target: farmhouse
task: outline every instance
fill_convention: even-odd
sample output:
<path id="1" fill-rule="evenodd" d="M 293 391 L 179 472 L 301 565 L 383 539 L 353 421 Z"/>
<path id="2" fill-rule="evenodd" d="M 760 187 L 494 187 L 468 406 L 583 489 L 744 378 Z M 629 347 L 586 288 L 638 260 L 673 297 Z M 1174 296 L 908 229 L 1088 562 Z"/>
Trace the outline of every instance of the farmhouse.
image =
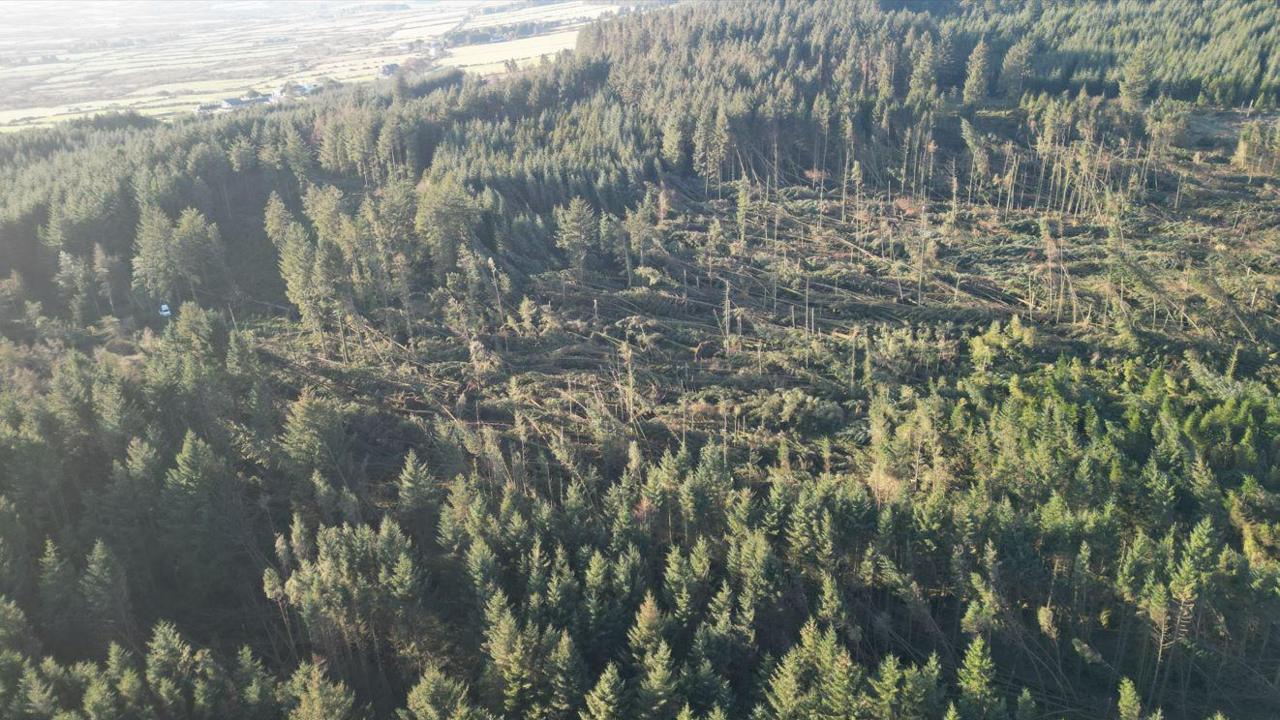
<path id="1" fill-rule="evenodd" d="M 318 91 L 321 86 L 317 83 L 296 83 L 291 81 L 285 83 L 272 93 L 269 99 L 270 103 L 277 103 L 290 98 L 308 96 Z"/>
<path id="2" fill-rule="evenodd" d="M 203 103 L 195 106 L 194 113 L 200 115 L 233 110 L 266 103 L 270 101 L 269 97 L 257 94 L 245 97 L 233 97 L 225 98 L 220 101 L 211 103 Z"/>

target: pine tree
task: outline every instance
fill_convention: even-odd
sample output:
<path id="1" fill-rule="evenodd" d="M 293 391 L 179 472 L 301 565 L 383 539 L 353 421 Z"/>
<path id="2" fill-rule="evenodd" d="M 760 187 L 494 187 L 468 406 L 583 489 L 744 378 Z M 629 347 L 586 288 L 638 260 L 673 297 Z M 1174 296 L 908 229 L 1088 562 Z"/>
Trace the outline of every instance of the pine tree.
<path id="1" fill-rule="evenodd" d="M 822 575 L 822 584 L 817 611 L 815 615 L 821 626 L 832 629 L 838 632 L 843 632 L 847 623 L 846 609 L 838 587 L 835 580 L 829 573 L 824 571 Z"/>
<path id="2" fill-rule="evenodd" d="M 577 276 L 581 280 L 586 269 L 589 252 L 596 244 L 597 221 L 594 211 L 584 198 L 574 197 L 567 206 L 555 208 L 556 228 L 556 244 L 566 255 Z"/>
<path id="3" fill-rule="evenodd" d="M 232 570 L 231 563 L 225 560 L 234 547 L 228 526 L 234 519 L 226 513 L 227 468 L 208 443 L 196 436 L 194 432 L 188 432 L 173 467 L 166 474 L 161 492 L 161 516 L 159 520 L 174 571 L 181 580 L 183 587 L 194 596 L 201 596 L 209 588 L 219 586 Z"/>
<path id="4" fill-rule="evenodd" d="M 580 715 L 580 720 L 623 720 L 629 716 L 623 701 L 625 690 L 616 665 L 610 663 L 606 667 L 592 690 L 585 698 L 585 708 Z"/>
<path id="5" fill-rule="evenodd" d="M 232 674 L 232 683 L 238 696 L 235 704 L 240 717 L 246 720 L 268 720 L 277 716 L 278 704 L 278 681 L 259 659 L 255 658 L 248 646 L 243 646 L 237 654 L 237 662 Z"/>
<path id="6" fill-rule="evenodd" d="M 1030 73 L 1030 64 L 1033 47 L 1033 41 L 1028 35 L 1015 43 L 1005 54 L 999 78 L 999 84 L 1001 91 L 1005 98 L 1017 101 L 1022 95 L 1026 81 Z"/>
<path id="7" fill-rule="evenodd" d="M 772 720 L 786 720 L 790 718 L 813 717 L 812 702 L 808 695 L 808 690 L 804 685 L 804 660 L 797 650 L 792 650 L 783 659 L 771 675 L 765 695 L 765 701 L 769 710 L 766 717 Z"/>
<path id="8" fill-rule="evenodd" d="M 460 248 L 469 247 L 473 244 L 479 214 L 474 200 L 462 185 L 450 177 L 441 181 L 424 183 L 424 188 L 419 197 L 415 223 L 416 232 L 425 240 L 427 253 L 438 283 L 443 281 L 446 275 L 456 269 Z"/>
<path id="9" fill-rule="evenodd" d="M 101 285 L 87 259 L 61 251 L 58 255 L 58 270 L 54 279 L 60 289 L 65 302 L 71 311 L 73 321 L 77 325 L 82 325 L 98 315 L 96 309 Z"/>
<path id="10" fill-rule="evenodd" d="M 1002 720 L 1006 717 L 1005 703 L 994 686 L 995 674 L 995 666 L 983 637 L 978 634 L 970 643 L 962 665 L 958 672 L 957 678 L 960 694 L 959 707 L 964 720 Z"/>
<path id="11" fill-rule="evenodd" d="M 921 45 L 914 58 L 908 87 L 907 104 L 919 112 L 932 107 L 936 99 L 937 93 L 937 59 L 933 41 L 931 35 L 926 34 L 923 39 Z"/>
<path id="12" fill-rule="evenodd" d="M 1119 98 L 1122 106 L 1127 112 L 1136 113 L 1142 109 L 1153 86 L 1154 62 L 1150 45 L 1143 43 L 1133 50 L 1123 66 L 1121 73 Z"/>
<path id="13" fill-rule="evenodd" d="M 123 569 L 114 555 L 102 540 L 97 540 L 87 559 L 85 568 L 79 580 L 80 591 L 85 603 L 86 617 L 101 645 L 105 646 L 105 640 L 130 634 L 132 623 L 132 610 Z"/>
<path id="14" fill-rule="evenodd" d="M 899 684 L 902 678 L 899 668 L 899 662 L 895 655 L 889 654 L 881 661 L 876 676 L 869 681 L 872 700 L 872 710 L 875 717 L 881 720 L 887 720 L 903 716 L 900 712 Z"/>
<path id="15" fill-rule="evenodd" d="M 665 641 L 660 640 L 655 648 L 646 654 L 641 666 L 640 682 L 636 697 L 636 717 L 642 720 L 670 720 L 680 705 L 676 683 L 672 670 L 670 650 Z"/>
<path id="16" fill-rule="evenodd" d="M 683 695 L 696 710 L 708 712 L 720 704 L 729 702 L 733 696 L 728 682 L 713 666 L 710 660 L 702 654 L 701 649 L 695 647 L 681 677 L 681 690 Z"/>
<path id="17" fill-rule="evenodd" d="M 153 628 L 151 637 L 147 644 L 146 661 L 146 683 L 162 717 L 213 717 L 225 715 L 234 699 L 227 695 L 228 688 L 224 671 L 213 659 L 208 651 L 193 648 L 170 622 L 160 622 Z"/>
<path id="18" fill-rule="evenodd" d="M 724 105 L 720 105 L 717 110 L 715 121 L 712 131 L 712 156 L 708 161 L 708 165 L 714 165 L 714 171 L 717 181 L 717 196 L 719 197 L 723 182 L 723 167 L 728 158 L 732 139 L 730 133 L 730 127 L 727 113 Z"/>
<path id="19" fill-rule="evenodd" d="M 988 97 L 991 75 L 991 70 L 989 52 L 985 39 L 981 39 L 970 54 L 967 65 L 967 71 L 963 91 L 963 99 L 966 104 L 977 104 L 985 101 Z"/>
<path id="20" fill-rule="evenodd" d="M 1127 678 L 1123 678 L 1119 687 L 1118 714 L 1119 720 L 1141 720 L 1142 716 L 1140 699 L 1133 683 Z"/>
<path id="21" fill-rule="evenodd" d="M 534 705 L 534 679 L 535 660 L 531 643 L 519 626 L 502 593 L 496 591 L 490 599 L 485 612 L 485 648 L 491 660 L 497 684 L 500 689 L 504 714 L 514 717 L 524 717 Z"/>
<path id="22" fill-rule="evenodd" d="M 316 335 L 318 340 L 323 340 L 324 322 L 322 312 L 322 302 L 316 276 L 317 251 L 315 244 L 304 227 L 294 218 L 274 192 L 269 199 L 264 216 L 264 223 L 267 236 L 275 246 L 279 255 L 279 273 L 285 284 L 286 298 L 298 309 L 304 326 Z"/>
<path id="23" fill-rule="evenodd" d="M 417 683 L 410 692 L 407 701 L 407 709 L 398 712 L 399 720 L 484 720 L 487 714 L 472 707 L 467 699 L 467 688 L 461 683 L 449 677 L 435 664 L 428 666 Z"/>
<path id="24" fill-rule="evenodd" d="M 38 653 L 39 646 L 35 633 L 22 609 L 12 600 L 0 595 L 0 651 L 13 651 L 33 656 Z"/>
<path id="25" fill-rule="evenodd" d="M 412 517 L 437 501 L 437 488 L 424 463 L 420 461 L 415 451 L 411 449 L 406 454 L 401 472 L 397 479 L 397 502 L 398 510 L 402 517 Z"/>
<path id="26" fill-rule="evenodd" d="M 83 693 L 82 704 L 85 715 L 94 720 L 116 720 L 128 717 L 126 713 L 120 709 L 117 696 L 108 679 L 97 674 L 88 680 Z M 256 720 L 254 717 L 248 720 Z"/>
<path id="27" fill-rule="evenodd" d="M 934 653 L 923 666 L 908 668 L 904 673 L 901 695 L 901 707 L 904 718 L 928 718 L 937 717 L 942 710 L 943 690 L 941 682 L 941 669 L 938 657 Z"/>
<path id="28" fill-rule="evenodd" d="M 51 683 L 44 679 L 33 665 L 28 665 L 22 672 L 17 688 L 20 701 L 13 704 L 23 707 L 25 717 L 36 718 L 53 718 L 58 716 L 58 700 L 55 689 Z"/>
<path id="29" fill-rule="evenodd" d="M 638 663 L 642 662 L 645 657 L 656 649 L 663 638 L 666 621 L 652 593 L 646 593 L 632 625 L 627 634 L 631 654 L 634 660 Z"/>
<path id="30" fill-rule="evenodd" d="M 596 247 L 602 258 L 610 258 L 615 259 L 619 257 L 620 250 L 619 243 L 621 233 L 618 218 L 606 212 L 601 212 L 599 219 L 598 226 L 595 234 L 596 238 Z"/>
<path id="31" fill-rule="evenodd" d="M 686 146 L 685 131 L 686 121 L 684 115 L 677 111 L 668 115 L 662 131 L 662 158 L 674 172 L 682 172 L 686 166 Z"/>
<path id="32" fill-rule="evenodd" d="M 693 139 L 693 159 L 695 171 L 704 177 L 704 189 L 709 181 L 709 168 L 713 152 L 712 145 L 713 119 L 711 106 L 704 104 L 694 124 Z"/>
<path id="33" fill-rule="evenodd" d="M 584 667 L 568 631 L 562 630 L 558 642 L 549 659 L 549 670 L 551 689 L 547 717 L 553 720 L 571 720 L 576 717 L 583 691 Z"/>
<path id="34" fill-rule="evenodd" d="M 36 619 L 45 637 L 49 638 L 58 650 L 65 652 L 77 642 L 81 627 L 82 609 L 75 569 L 51 539 L 47 539 L 39 563 L 39 579 L 38 588 L 39 606 Z"/>
<path id="35" fill-rule="evenodd" d="M 178 264 L 172 245 L 173 225 L 163 211 L 155 207 L 143 208 L 135 242 L 136 252 L 132 262 L 133 272 L 133 285 L 136 290 L 143 291 L 155 298 L 166 300 L 176 300 L 179 280 Z"/>
<path id="36" fill-rule="evenodd" d="M 855 714 L 858 703 L 858 687 L 863 681 L 863 672 L 853 661 L 848 652 L 839 642 L 833 629 L 820 631 L 811 620 L 809 625 L 802 629 L 801 644 L 809 644 L 817 672 L 814 689 L 821 713 L 827 717 L 849 717 Z M 812 633 L 812 640 L 804 636 Z"/>
<path id="37" fill-rule="evenodd" d="M 190 207 L 182 212 L 176 224 L 168 235 L 157 235 L 155 239 L 163 244 L 163 249 L 151 244 L 150 250 L 164 256 L 153 263 L 143 256 L 142 236 L 139 240 L 139 258 L 135 258 L 135 285 L 139 280 L 137 262 L 142 261 L 144 270 L 141 280 L 144 288 L 155 298 L 162 299 L 176 297 L 180 287 L 187 291 L 191 299 L 198 299 L 198 291 L 226 277 L 221 239 L 217 226 L 208 222 L 198 210 Z"/>
<path id="38" fill-rule="evenodd" d="M 1017 699 L 1014 715 L 1014 720 L 1035 720 L 1039 715 L 1039 709 L 1030 692 L 1027 688 L 1023 688 Z"/>
<path id="39" fill-rule="evenodd" d="M 294 674 L 289 683 L 289 690 L 296 703 L 288 715 L 288 720 L 356 720 L 364 716 L 356 711 L 354 694 L 342 683 L 330 681 L 320 666 L 313 663 L 303 663 Z"/>

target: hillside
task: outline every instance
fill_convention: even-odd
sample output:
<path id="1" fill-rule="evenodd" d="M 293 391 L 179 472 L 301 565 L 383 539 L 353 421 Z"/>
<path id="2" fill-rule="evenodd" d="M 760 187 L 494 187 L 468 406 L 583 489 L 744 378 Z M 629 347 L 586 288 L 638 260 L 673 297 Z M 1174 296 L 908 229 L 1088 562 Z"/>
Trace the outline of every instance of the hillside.
<path id="1" fill-rule="evenodd" d="M 1280 708 L 1280 474 L 1280 7 L 1266 1 L 798 2 L 684 3 L 597 21 L 580 30 L 575 53 L 495 78 L 439 69 L 287 103 L 168 122 L 121 113 L 0 136 L 0 660 L 0 718 L 792 719 L 1275 718 Z"/>

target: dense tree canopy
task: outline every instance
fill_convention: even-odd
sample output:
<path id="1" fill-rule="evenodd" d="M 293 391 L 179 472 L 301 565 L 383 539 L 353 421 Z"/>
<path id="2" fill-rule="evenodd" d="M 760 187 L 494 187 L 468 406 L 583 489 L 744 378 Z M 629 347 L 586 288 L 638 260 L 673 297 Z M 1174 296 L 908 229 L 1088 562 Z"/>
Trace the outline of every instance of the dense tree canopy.
<path id="1" fill-rule="evenodd" d="M 487 718 L 704 720 L 736 718 L 1272 718 L 1280 706 L 1280 423 L 1280 204 L 1280 7 L 1263 1 L 776 2 L 647 5 L 581 30 L 577 49 L 541 66 L 486 80 L 441 69 L 396 85 L 330 89 L 305 101 L 167 123 L 120 114 L 0 137 L 0 716 L 19 718 Z"/>

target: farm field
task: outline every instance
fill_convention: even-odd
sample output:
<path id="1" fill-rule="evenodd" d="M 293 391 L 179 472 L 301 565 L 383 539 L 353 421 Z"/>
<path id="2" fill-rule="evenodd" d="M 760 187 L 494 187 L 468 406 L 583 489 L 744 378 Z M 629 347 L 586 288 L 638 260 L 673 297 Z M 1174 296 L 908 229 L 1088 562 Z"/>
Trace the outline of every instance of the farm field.
<path id="1" fill-rule="evenodd" d="M 109 110 L 129 110 L 161 118 L 189 113 L 198 105 L 255 92 L 267 95 L 286 83 L 347 83 L 376 79 L 384 65 L 395 64 L 412 70 L 442 63 L 485 75 L 504 72 L 512 60 L 520 67 L 575 45 L 578 28 L 590 20 L 618 10 L 616 3 L 573 0 L 532 6 L 498 0 L 438 0 L 402 3 L 349 3 L 320 0 L 280 3 L 258 1 L 157 3 L 129 0 L 108 4 L 27 2 L 5 3 L 7 22 L 0 24 L 0 131 L 39 126 Z M 469 31 L 450 43 L 450 33 Z"/>
<path id="2" fill-rule="evenodd" d="M 488 75 L 504 72 L 507 60 L 512 60 L 521 67 L 537 62 L 540 58 L 574 47 L 577 35 L 577 28 L 563 31 L 494 43 L 470 45 L 454 48 L 448 56 L 442 59 L 441 64 L 454 66 L 475 74 Z"/>

